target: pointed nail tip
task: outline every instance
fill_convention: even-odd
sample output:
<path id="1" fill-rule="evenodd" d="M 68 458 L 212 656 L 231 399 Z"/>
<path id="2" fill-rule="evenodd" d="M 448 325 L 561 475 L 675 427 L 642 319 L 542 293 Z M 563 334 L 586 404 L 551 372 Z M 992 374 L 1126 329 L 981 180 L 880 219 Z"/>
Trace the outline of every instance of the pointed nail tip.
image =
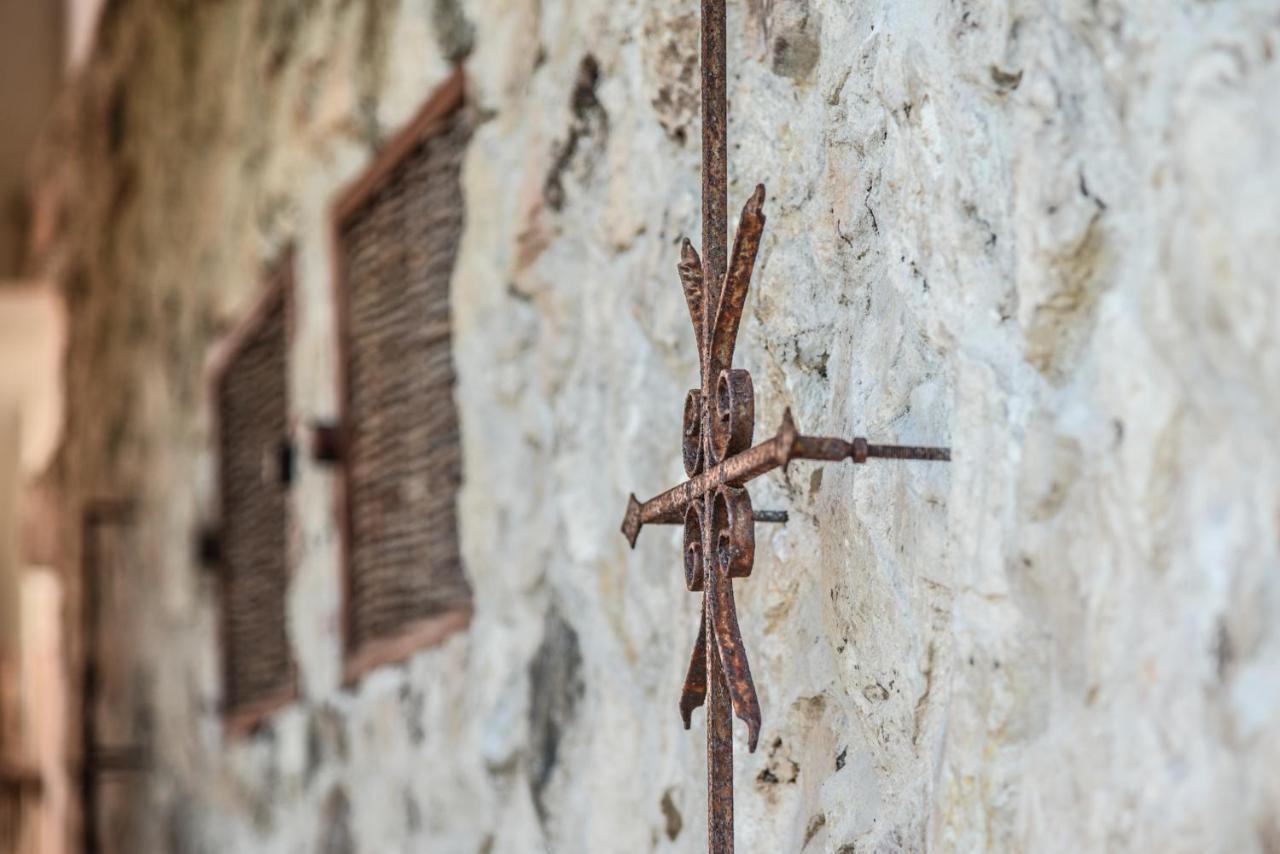
<path id="1" fill-rule="evenodd" d="M 642 524 L 639 518 L 641 505 L 633 492 L 629 496 L 628 506 L 620 530 L 629 543 L 633 550 Z"/>

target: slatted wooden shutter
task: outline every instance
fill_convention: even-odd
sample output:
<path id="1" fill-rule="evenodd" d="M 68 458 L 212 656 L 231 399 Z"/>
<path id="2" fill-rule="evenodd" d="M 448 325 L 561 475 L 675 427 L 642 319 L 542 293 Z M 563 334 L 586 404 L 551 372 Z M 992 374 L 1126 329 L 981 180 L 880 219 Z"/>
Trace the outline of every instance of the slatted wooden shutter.
<path id="1" fill-rule="evenodd" d="M 337 243 L 344 339 L 346 570 L 346 639 L 350 679 L 377 665 L 398 660 L 439 639 L 448 627 L 466 623 L 471 599 L 459 552 L 455 503 L 461 479 L 461 455 L 451 343 L 449 285 L 464 222 L 459 169 L 469 130 L 457 97 L 444 106 L 438 98 L 389 149 L 338 210 Z"/>
<path id="2" fill-rule="evenodd" d="M 291 266 L 287 261 L 276 275 L 266 296 L 229 343 L 216 385 L 221 499 L 221 545 L 223 592 L 224 699 L 229 721 L 235 729 L 248 727 L 293 697 L 294 669 L 286 628 L 285 599 L 289 577 L 287 546 L 289 516 L 287 503 L 288 423 L 288 342 L 287 295 L 291 281 Z"/>

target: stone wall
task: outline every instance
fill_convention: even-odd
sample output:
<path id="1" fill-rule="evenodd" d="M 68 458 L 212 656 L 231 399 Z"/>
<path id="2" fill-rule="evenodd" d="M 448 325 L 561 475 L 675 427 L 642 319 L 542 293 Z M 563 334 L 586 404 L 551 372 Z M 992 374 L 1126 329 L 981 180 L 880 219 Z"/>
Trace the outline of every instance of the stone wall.
<path id="1" fill-rule="evenodd" d="M 700 851 L 705 836 L 703 714 L 683 732 L 676 707 L 699 602 L 683 588 L 675 530 L 648 528 L 633 553 L 617 531 L 628 492 L 649 496 L 679 480 L 680 403 L 696 376 L 695 351 L 675 274 L 679 238 L 700 232 L 696 4 L 691 0 L 133 0 L 109 5 L 97 53 L 47 138 L 46 191 L 63 198 L 62 226 L 42 265 L 63 283 L 70 309 L 67 437 L 59 462 L 71 568 L 80 503 L 107 494 L 140 500 L 131 573 L 156 768 L 132 804 L 143 830 L 120 851 Z M 730 206 L 735 212 L 758 180 L 768 184 L 768 225 L 738 351 L 755 378 L 760 431 L 771 431 L 787 406 L 806 432 L 955 447 L 953 465 L 793 466 L 752 488 L 756 506 L 790 510 L 787 526 L 761 528 L 755 574 L 735 587 L 765 721 L 756 755 L 737 730 L 738 848 L 743 851 L 1280 851 L 1280 450 L 1267 427 L 1280 421 L 1280 109 L 1280 16 L 1271 2 L 1205 3 L 749 0 L 730 3 Z M 460 532 L 477 610 L 470 629 L 408 663 L 342 688 L 333 471 L 304 461 L 294 484 L 296 568 L 287 607 L 302 697 L 254 737 L 228 742 L 221 723 L 215 579 L 193 560 L 192 534 L 211 513 L 215 484 L 204 359 L 257 294 L 266 269 L 289 245 L 297 251 L 294 423 L 332 417 L 337 396 L 329 204 L 452 70 L 462 60 L 478 127 L 464 169 L 468 221 L 452 291 L 465 459 Z"/>

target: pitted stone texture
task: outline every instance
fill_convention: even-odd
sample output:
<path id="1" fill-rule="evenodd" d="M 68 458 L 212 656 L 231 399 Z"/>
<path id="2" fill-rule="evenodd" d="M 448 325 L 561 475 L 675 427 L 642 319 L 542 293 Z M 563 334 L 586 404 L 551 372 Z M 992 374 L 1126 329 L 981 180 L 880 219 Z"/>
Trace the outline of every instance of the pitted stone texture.
<path id="1" fill-rule="evenodd" d="M 215 4 L 124 4 L 110 15 L 101 53 L 54 133 L 50 173 L 75 190 L 51 264 L 71 296 L 68 439 L 60 461 L 72 499 L 111 485 L 145 497 L 139 564 L 164 567 L 138 607 L 152 638 L 157 755 L 153 814 L 192 851 L 697 851 L 705 838 L 704 718 L 682 731 L 676 703 L 699 606 L 681 579 L 678 531 L 650 527 L 631 553 L 617 530 L 629 491 L 648 497 L 680 480 L 680 402 L 697 380 L 696 353 L 675 272 L 680 238 L 701 228 L 693 0 L 465 0 L 461 2 L 227 1 Z M 940 2 L 730 1 L 730 208 L 764 180 L 769 220 L 741 335 L 739 364 L 754 373 L 761 430 L 772 430 L 787 406 L 807 432 L 955 447 L 953 464 L 794 465 L 752 487 L 755 507 L 789 509 L 790 524 L 760 530 L 755 573 L 735 587 L 765 721 L 757 754 L 736 742 L 739 851 L 1267 851 L 1280 845 L 1280 454 L 1269 428 L 1279 422 L 1280 116 L 1280 23 L 1272 3 Z M 477 607 L 471 630 L 408 663 L 342 689 L 333 473 L 304 463 L 292 494 L 298 526 L 288 619 L 304 699 L 253 740 L 226 744 L 220 726 L 215 586 L 191 564 L 189 533 L 211 502 L 210 414 L 200 375 L 206 349 L 252 299 L 264 265 L 296 243 L 295 424 L 334 415 L 336 394 L 329 204 L 463 55 L 478 126 L 463 169 L 467 220 L 452 288 L 465 480 L 459 506 L 462 548 Z"/>

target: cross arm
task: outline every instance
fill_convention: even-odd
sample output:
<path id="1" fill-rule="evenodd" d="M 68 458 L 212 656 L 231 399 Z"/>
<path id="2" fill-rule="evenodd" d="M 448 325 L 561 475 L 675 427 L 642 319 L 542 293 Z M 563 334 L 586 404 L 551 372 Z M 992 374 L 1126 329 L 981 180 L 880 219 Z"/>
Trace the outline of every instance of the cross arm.
<path id="1" fill-rule="evenodd" d="M 709 352 L 711 376 L 713 382 L 721 370 L 731 366 L 738 332 L 766 220 L 763 210 L 765 187 L 761 183 L 744 205 L 723 282 L 718 294 Z"/>
<path id="2" fill-rule="evenodd" d="M 834 437 L 800 436 L 788 408 L 775 436 L 736 455 L 643 503 L 631 495 L 621 530 L 633 548 L 641 528 L 646 524 L 676 524 L 683 521 L 686 508 L 690 502 L 723 485 L 739 486 L 796 459 L 837 461 L 849 458 L 859 465 L 872 458 L 950 461 L 949 448 L 883 445 L 869 443 L 865 438 L 858 437 L 850 441 Z"/>
<path id="3" fill-rule="evenodd" d="M 682 245 L 681 258 L 677 270 L 691 317 L 695 340 L 700 346 L 704 336 L 704 302 L 706 298 L 702 262 L 691 241 L 685 238 Z"/>

